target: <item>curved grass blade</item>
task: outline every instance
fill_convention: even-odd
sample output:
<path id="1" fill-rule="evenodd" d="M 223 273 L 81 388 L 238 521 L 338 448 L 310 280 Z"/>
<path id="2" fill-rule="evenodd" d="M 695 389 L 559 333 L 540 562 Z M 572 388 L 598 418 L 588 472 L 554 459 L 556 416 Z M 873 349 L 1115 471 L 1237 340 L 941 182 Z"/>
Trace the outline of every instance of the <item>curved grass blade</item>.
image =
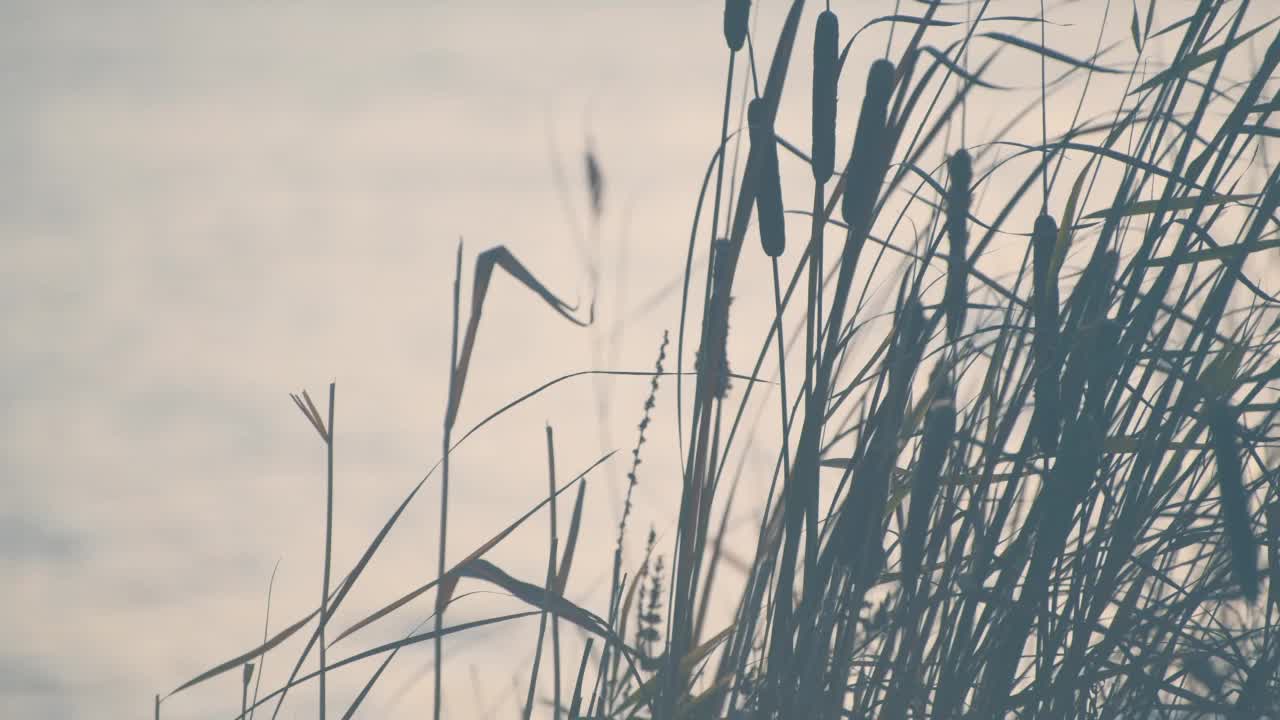
<path id="1" fill-rule="evenodd" d="M 594 305 L 585 321 L 573 315 L 577 308 L 561 300 L 549 290 L 504 246 L 497 246 L 482 253 L 476 258 L 472 295 L 471 312 L 456 369 L 456 378 L 449 401 L 446 424 L 451 427 L 456 418 L 483 309 L 494 267 L 502 269 L 534 293 L 561 316 L 579 326 L 588 326 L 594 320 Z"/>
<path id="2" fill-rule="evenodd" d="M 586 474 L 615 454 L 611 452 L 601 458 L 577 477 L 557 490 L 555 494 L 543 499 L 527 512 L 478 548 L 440 577 L 421 586 L 349 627 L 332 641 L 331 645 L 398 609 L 439 584 L 446 582 L 454 583 L 459 572 L 469 563 L 479 558 L 499 543 L 554 498 L 582 479 Z M 438 595 L 447 603 L 447 593 L 442 589 Z"/>
<path id="3" fill-rule="evenodd" d="M 1171 212 L 1205 206 L 1210 206 L 1243 201 L 1258 198 L 1259 194 L 1239 194 L 1235 195 L 1218 195 L 1196 196 L 1168 199 L 1142 200 L 1093 212 L 1084 216 L 1084 220 L 1152 214 L 1159 212 Z"/>
<path id="4" fill-rule="evenodd" d="M 568 533 L 566 545 L 557 575 L 555 588 L 559 594 L 563 594 L 567 584 L 579 533 L 586 485 L 585 480 L 579 487 Z"/>
<path id="5" fill-rule="evenodd" d="M 551 610 L 561 619 L 573 623 L 582 629 L 603 639 L 634 657 L 635 652 L 614 632 L 602 618 L 559 595 L 547 593 L 545 587 L 525 582 L 513 577 L 493 563 L 483 559 L 475 559 L 457 571 L 458 577 L 483 580 L 499 587 L 518 599 L 532 606 Z"/>
<path id="6" fill-rule="evenodd" d="M 218 665 L 200 674 L 184 683 L 166 695 L 164 699 L 219 675 L 232 669 L 240 667 L 246 662 L 261 654 L 269 651 L 290 637 L 318 615 L 318 609 L 294 624 L 286 628 L 266 642 L 232 659 Z"/>
<path id="7" fill-rule="evenodd" d="M 1185 58 L 1155 75 L 1132 90 L 1128 94 L 1133 95 L 1186 75 L 1198 68 L 1216 61 L 1222 56 L 1238 47 L 1254 35 L 1274 23 L 1273 19 L 1237 37 L 1232 41 L 1203 52 Z"/>
<path id="8" fill-rule="evenodd" d="M 1003 32 L 986 32 L 979 35 L 1021 48 L 1074 67 L 1099 73 L 1117 74 L 1121 71 L 1097 65 L 1091 61 L 1081 60 L 1044 46 Z"/>
<path id="9" fill-rule="evenodd" d="M 433 630 L 374 647 L 330 664 L 324 669 L 327 673 L 350 664 L 381 654 L 395 651 L 403 647 L 432 640 L 438 635 L 448 635 L 468 630 L 537 615 L 537 611 L 527 611 L 473 621 L 445 628 L 439 633 Z M 247 709 L 251 711 L 271 700 L 286 693 L 291 689 L 319 676 L 320 671 L 316 670 L 293 680 L 264 697 L 255 705 Z M 243 715 L 237 715 L 234 720 L 243 720 Z"/>

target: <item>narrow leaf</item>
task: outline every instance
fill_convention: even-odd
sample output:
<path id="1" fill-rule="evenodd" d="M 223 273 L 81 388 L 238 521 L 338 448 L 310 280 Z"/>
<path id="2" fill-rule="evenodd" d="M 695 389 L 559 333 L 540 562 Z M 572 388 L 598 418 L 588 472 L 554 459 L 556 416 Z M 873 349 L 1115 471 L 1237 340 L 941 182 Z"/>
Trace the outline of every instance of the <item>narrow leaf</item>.
<path id="1" fill-rule="evenodd" d="M 579 488 L 572 516 L 566 544 L 556 581 L 556 591 L 560 594 L 564 593 L 568 580 L 580 527 L 586 483 L 584 481 Z"/>
<path id="2" fill-rule="evenodd" d="M 1209 206 L 1241 201 L 1259 197 L 1255 194 L 1236 195 L 1196 196 L 1179 198 L 1168 200 L 1155 199 L 1137 201 L 1127 204 L 1093 212 L 1083 217 L 1087 220 L 1106 218 L 1111 216 L 1120 217 L 1149 214 L 1153 214 L 1157 212 L 1172 212 L 1194 208 L 1201 205 Z"/>
<path id="3" fill-rule="evenodd" d="M 1091 62 L 1078 59 L 1057 51 L 1012 35 L 1000 32 L 988 32 L 981 35 L 1045 56 L 1049 58 L 1081 69 L 1085 69 L 1100 73 L 1118 73 L 1119 71 L 1097 65 Z"/>
<path id="4" fill-rule="evenodd" d="M 573 315 L 577 308 L 562 301 L 524 267 L 514 255 L 504 246 L 497 246 L 480 254 L 476 259 L 471 312 L 456 369 L 456 378 L 449 401 L 446 425 L 451 427 L 456 417 L 466 379 L 487 292 L 494 268 L 501 268 L 540 298 L 561 316 L 579 326 L 588 326 L 594 318 L 594 307 L 587 320 L 581 320 Z"/>
<path id="5" fill-rule="evenodd" d="M 261 654 L 266 653 L 287 639 L 299 630 L 318 614 L 318 610 L 311 613 L 293 625 L 286 628 L 266 642 L 232 659 L 218 665 L 200 674 L 171 691 L 166 698 L 184 690 L 230 670 L 241 666 L 246 662 Z"/>

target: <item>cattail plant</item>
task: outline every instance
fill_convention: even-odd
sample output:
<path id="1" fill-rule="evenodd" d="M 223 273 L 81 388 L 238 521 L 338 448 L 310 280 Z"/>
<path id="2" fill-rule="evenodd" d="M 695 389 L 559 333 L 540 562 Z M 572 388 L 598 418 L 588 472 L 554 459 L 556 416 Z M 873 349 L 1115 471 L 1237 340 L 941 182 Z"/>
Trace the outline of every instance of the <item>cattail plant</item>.
<path id="1" fill-rule="evenodd" d="M 897 318 L 895 335 L 885 362 L 888 378 L 888 386 L 884 398 L 875 413 L 869 448 L 860 468 L 860 478 L 848 495 L 832 538 L 834 556 L 849 569 L 855 583 L 865 588 L 883 566 L 884 556 L 880 519 L 888 496 L 889 484 L 899 448 L 899 434 L 909 395 L 911 381 L 922 354 L 925 325 L 922 306 L 916 297 L 909 297 L 901 306 Z"/>
<path id="2" fill-rule="evenodd" d="M 723 31 L 725 40 L 730 51 L 735 53 L 743 47 L 748 30 L 748 23 L 750 12 L 751 0 L 726 0 L 723 23 Z"/>
<path id="3" fill-rule="evenodd" d="M 869 231 L 867 224 L 878 195 L 883 172 L 882 166 L 886 163 L 887 140 L 886 123 L 888 104 L 894 81 L 894 65 L 886 59 L 880 59 L 871 64 L 851 155 L 846 172 L 846 182 L 842 206 L 842 218 L 852 233 L 865 233 Z"/>
<path id="4" fill-rule="evenodd" d="M 754 170 L 760 239 L 766 255 L 776 258 L 783 254 L 785 247 L 785 228 L 776 139 L 774 132 L 771 115 L 763 98 L 756 98 L 749 103 L 747 111 L 751 144 L 751 158 L 750 165 Z"/>
<path id="5" fill-rule="evenodd" d="M 1106 316 L 1108 301 L 1118 260 L 1117 254 L 1112 250 L 1099 253 L 1086 269 L 1072 295 L 1071 310 L 1066 323 L 1069 332 L 1075 335 L 1064 368 L 1059 396 L 1061 411 L 1058 417 L 1071 419 L 1078 411 L 1083 400 L 1086 410 L 1102 418 L 1111 375 L 1115 369 L 1116 349 L 1120 341 L 1120 324 Z M 1083 392 L 1087 382 L 1088 386 L 1087 398 Z"/>
<path id="6" fill-rule="evenodd" d="M 710 300 L 708 306 L 706 343 L 698 354 L 696 368 L 707 380 L 702 386 L 708 398 L 723 398 L 729 390 L 730 371 L 728 363 L 727 344 L 729 329 L 729 310 L 732 300 L 728 279 L 731 256 L 728 239 L 720 239 L 713 244 Z"/>
<path id="7" fill-rule="evenodd" d="M 1042 450 L 1049 454 L 1057 453 L 1059 421 L 1058 320 L 1059 316 L 1057 280 L 1051 273 L 1051 262 L 1058 229 L 1052 217 L 1043 214 L 1036 218 L 1032 235 L 1033 273 L 1032 305 L 1035 327 L 1033 342 L 1035 361 L 1035 411 L 1033 415 L 1033 430 Z"/>
<path id="8" fill-rule="evenodd" d="M 972 161 L 968 152 L 961 148 L 948 159 L 949 186 L 946 197 L 946 214 L 945 229 L 950 243 L 944 301 L 946 312 L 948 341 L 955 344 L 962 333 L 968 304 L 967 275 L 967 250 L 968 236 L 967 223 L 971 203 Z"/>
<path id="9" fill-rule="evenodd" d="M 829 181 L 834 171 L 838 72 L 839 60 L 839 29 L 837 16 L 829 10 L 824 10 L 818 17 L 815 31 L 813 73 L 811 169 L 816 183 L 820 186 Z"/>
<path id="10" fill-rule="evenodd" d="M 1258 589 L 1257 547 L 1252 532 L 1240 458 L 1237 414 L 1225 397 L 1211 397 L 1205 401 L 1205 412 L 1213 454 L 1217 467 L 1217 475 L 1226 544 L 1230 554 L 1232 571 L 1243 593 L 1251 600 L 1257 596 Z"/>
<path id="11" fill-rule="evenodd" d="M 825 186 L 834 174 L 838 78 L 841 64 L 839 53 L 839 28 L 837 16 L 828 9 L 819 14 L 815 31 L 813 62 L 811 168 L 814 179 L 814 188 L 809 253 L 808 294 L 805 346 L 806 357 L 804 391 L 810 393 L 813 385 L 813 362 L 818 356 L 817 346 L 822 320 L 824 253 L 824 232 L 826 224 L 825 199 Z"/>
<path id="12" fill-rule="evenodd" d="M 934 394 L 926 415 L 922 440 L 913 478 L 909 512 L 906 527 L 902 537 L 902 581 L 904 588 L 914 588 L 924 550 L 932 506 L 937 493 L 944 464 L 955 434 L 956 415 L 954 393 L 944 367 L 940 364 L 935 371 L 935 379 L 931 384 Z"/>

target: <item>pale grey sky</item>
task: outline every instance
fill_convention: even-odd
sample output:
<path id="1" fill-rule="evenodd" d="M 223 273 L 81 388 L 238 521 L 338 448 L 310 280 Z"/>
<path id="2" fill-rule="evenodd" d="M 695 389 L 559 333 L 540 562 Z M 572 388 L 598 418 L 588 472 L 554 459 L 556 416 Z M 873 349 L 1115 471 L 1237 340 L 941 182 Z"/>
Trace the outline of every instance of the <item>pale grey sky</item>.
<path id="1" fill-rule="evenodd" d="M 449 296 L 456 242 L 466 237 L 466 276 L 478 251 L 504 243 L 556 291 L 583 300 L 589 287 L 552 173 L 553 139 L 567 174 L 578 223 L 585 209 L 580 154 L 588 131 L 601 156 L 607 183 L 602 329 L 619 319 L 618 282 L 628 309 L 679 275 L 698 184 L 716 141 L 725 67 L 719 2 L 398 3 L 240 2 L 7 2 L 0 9 L 0 315 L 6 329 L 0 390 L 0 648 L 0 715 L 8 717 L 144 717 L 152 698 L 260 639 L 268 576 L 279 559 L 272 628 L 308 612 L 319 593 L 323 502 L 323 449 L 286 394 L 306 387 L 320 403 L 329 380 L 338 381 L 336 568 L 345 572 L 397 503 L 438 457 L 448 351 Z M 575 381 L 529 403 L 470 441 L 454 456 L 449 555 L 460 558 L 542 497 L 546 489 L 543 422 L 555 425 L 562 478 L 590 464 L 601 452 L 590 381 Z M 592 366 L 591 333 L 558 321 L 501 275 L 494 282 L 460 419 L 461 428 L 551 377 Z M 537 621 L 451 639 L 446 690 L 458 717 L 477 716 L 477 691 L 504 716 L 515 710 L 512 673 L 523 687 Z M 426 486 L 334 624 L 342 626 L 434 576 L 439 486 Z M 618 462 L 593 477 L 570 597 L 604 614 L 600 580 L 610 559 L 624 468 Z M 676 490 L 672 383 L 664 383 L 641 477 L 628 557 L 633 562 L 649 524 L 666 531 Z M 400 656 L 367 706 L 370 717 L 419 717 L 431 698 L 426 647 Z M 766 265 L 750 259 L 735 307 L 734 340 L 748 366 L 772 309 Z M 669 297 L 626 326 L 615 368 L 651 368 L 662 328 L 676 329 L 678 303 Z M 238 672 L 166 702 L 164 718 L 228 718 L 239 708 Z M 1050 9 L 1049 44 L 1080 55 L 1094 46 L 1102 1 Z M 804 22 L 779 131 L 806 147 L 811 11 Z M 545 565 L 546 519 L 539 515 L 490 557 L 515 575 L 536 581 Z M 855 45 L 842 86 L 840 153 L 847 152 L 867 61 L 883 51 L 886 26 L 877 26 Z M 648 384 L 640 379 L 613 381 L 608 440 L 628 454 Z M 969 132 L 981 139 L 1037 92 L 977 99 L 970 108 Z M 428 599 L 334 649 L 338 656 L 412 628 L 429 606 Z M 465 599 L 449 617 L 456 621 L 521 609 L 515 601 L 489 595 Z M 844 36 L 893 3 L 836 2 Z M 1008 53 L 1021 60 L 992 79 L 1026 88 L 1039 77 L 1035 55 Z M 782 2 L 763 1 L 759 63 L 769 62 Z M 1116 2 L 1104 42 L 1128 43 L 1129 2 Z M 772 458 L 762 449 L 748 461 L 747 483 L 758 496 Z M 263 690 L 277 687 L 294 647 L 268 658 Z M 333 682 L 334 697 L 347 699 L 368 672 L 358 666 Z M 1054 101 L 1051 124 L 1067 126 L 1079 88 Z M 1097 84 L 1094 112 L 1116 108 L 1119 84 Z M 315 691 L 297 691 L 284 717 L 309 717 Z M 1039 3 L 1003 2 L 1003 14 L 1033 14 Z M 1038 142 L 1038 115 L 1010 139 Z M 755 508 L 743 501 L 740 512 L 747 535 Z M 1131 61 L 1132 47 L 1117 46 L 1116 64 Z"/>

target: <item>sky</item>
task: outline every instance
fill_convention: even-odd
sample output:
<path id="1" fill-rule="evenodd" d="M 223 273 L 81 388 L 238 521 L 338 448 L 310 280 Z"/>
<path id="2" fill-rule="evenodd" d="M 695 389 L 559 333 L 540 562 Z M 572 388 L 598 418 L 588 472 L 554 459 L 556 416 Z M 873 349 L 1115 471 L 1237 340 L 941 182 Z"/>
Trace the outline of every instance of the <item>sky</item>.
<path id="1" fill-rule="evenodd" d="M 476 254 L 502 244 L 566 301 L 587 306 L 592 289 L 583 250 L 598 242 L 602 279 L 593 328 L 571 326 L 501 273 L 493 281 L 457 426 L 464 429 L 546 380 L 589 368 L 650 370 L 664 330 L 677 331 L 680 279 L 698 188 L 717 141 L 726 62 L 718 2 L 157 2 L 5 2 L 0 5 L 0 318 L 6 329 L 0 383 L 0 628 L 0 716 L 39 718 L 149 717 L 153 698 L 261 641 L 269 580 L 276 566 L 270 626 L 278 629 L 316 607 L 322 579 L 325 448 L 288 397 L 306 388 L 324 411 L 329 382 L 336 382 L 334 567 L 341 575 L 441 453 L 455 257 L 461 242 L 466 315 Z M 456 562 L 547 494 L 546 424 L 554 428 L 559 479 L 568 480 L 614 448 L 618 457 L 591 474 L 569 598 L 601 613 L 629 457 L 649 382 L 635 378 L 569 380 L 504 414 L 451 457 L 448 556 Z M 508 716 L 522 701 L 536 618 L 450 638 L 444 690 L 456 717 Z M 441 488 L 432 476 L 334 621 L 341 628 L 435 576 Z M 669 545 L 679 482 L 672 383 L 664 379 L 640 477 L 625 557 L 634 568 L 649 526 Z M 1050 5 L 1049 45 L 1088 56 L 1100 26 L 1127 62 L 1130 3 L 1116 3 L 1104 25 L 1102 0 Z M 404 652 L 365 706 L 370 717 L 420 717 L 430 705 L 430 649 Z M 752 259 L 735 302 L 734 346 L 748 365 L 773 311 L 766 264 Z M 1039 90 L 1036 56 L 1020 55 L 996 77 L 1019 90 L 971 102 L 967 127 L 980 138 Z M 163 718 L 231 718 L 241 701 L 238 671 L 166 699 Z M 487 556 L 515 576 L 538 583 L 546 563 L 547 519 L 540 513 Z M 860 35 L 841 86 L 841 154 L 847 153 L 865 67 L 889 39 L 881 24 Z M 807 146 L 808 12 L 778 130 Z M 405 633 L 429 613 L 430 595 L 374 628 L 334 646 L 330 659 Z M 450 623 L 522 610 L 520 603 L 465 580 Z M 589 223 L 581 157 L 591 146 L 605 176 L 605 209 L 598 227 Z M 744 484 L 758 495 L 766 487 L 773 457 L 755 447 L 743 455 Z M 761 65 L 771 54 L 783 3 L 763 0 L 759 16 Z M 365 664 L 330 681 L 331 703 L 345 705 L 369 673 Z M 298 649 L 292 642 L 267 659 L 262 690 L 277 688 Z M 1068 127 L 1079 87 L 1052 99 L 1049 129 Z M 873 16 L 866 3 L 833 2 L 847 34 Z M 1124 77 L 1095 84 L 1092 110 L 1115 110 Z M 282 717 L 313 715 L 314 685 L 291 696 Z M 748 538 L 759 507 L 744 501 L 731 526 Z M 1009 138 L 1038 142 L 1039 114 L 1016 125 Z M 1005 3 L 1001 13 L 1027 15 L 1026 3 Z"/>

